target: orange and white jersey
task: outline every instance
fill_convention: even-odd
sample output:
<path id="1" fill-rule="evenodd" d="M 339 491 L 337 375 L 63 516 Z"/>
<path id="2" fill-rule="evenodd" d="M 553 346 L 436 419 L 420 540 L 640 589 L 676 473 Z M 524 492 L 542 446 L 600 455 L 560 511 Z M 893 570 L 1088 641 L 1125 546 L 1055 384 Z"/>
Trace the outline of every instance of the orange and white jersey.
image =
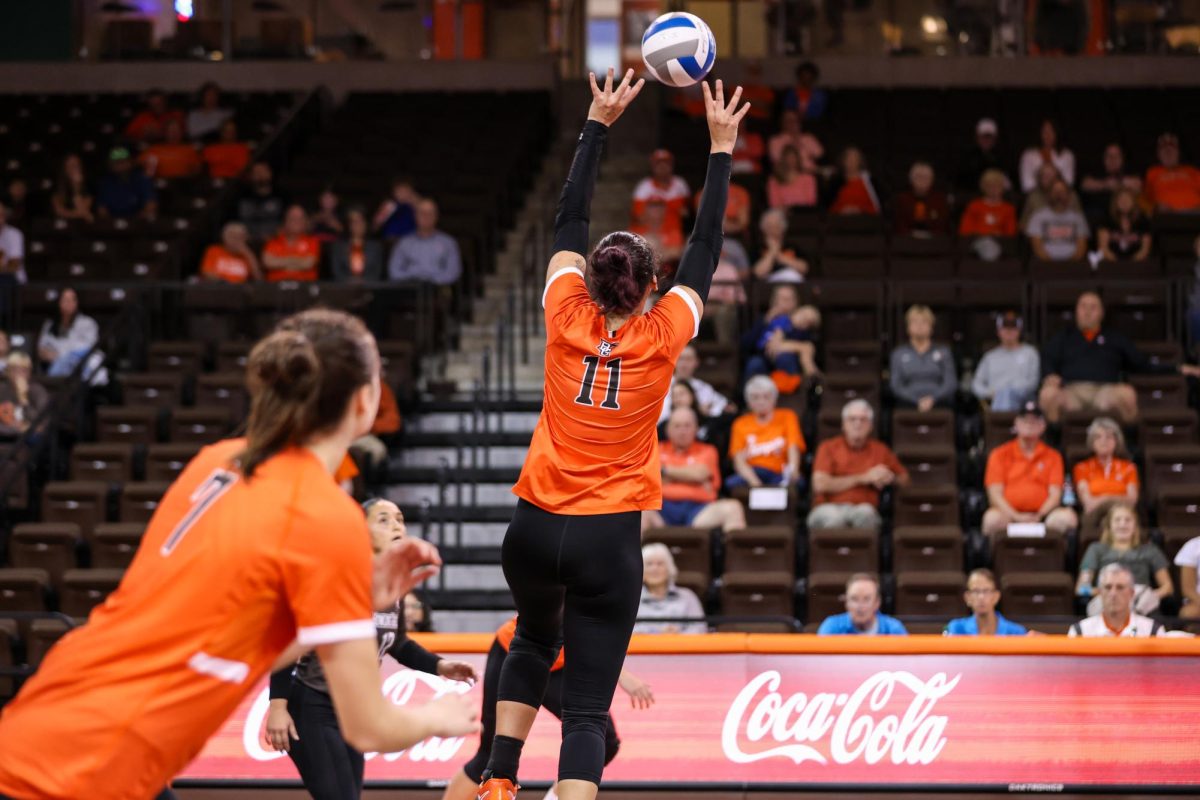
<path id="1" fill-rule="evenodd" d="M 189 762 L 294 639 L 313 646 L 376 636 L 371 598 L 372 559 L 364 515 L 310 450 L 294 447 L 265 461 L 248 482 L 230 463 L 245 441 L 228 440 L 204 449 L 166 493 L 121 584 L 91 616 L 87 624 L 64 637 L 0 717 L 0 794 L 21 798 L 151 798 Z"/>
<path id="2" fill-rule="evenodd" d="M 550 276 L 543 297 L 546 325 L 545 382 L 543 409 L 514 493 L 548 512 L 571 515 L 591 515 L 660 508 L 661 484 L 656 423 L 671 382 L 677 356 L 698 331 L 699 311 L 691 297 L 678 287 L 668 291 L 648 313 L 632 317 L 616 332 L 605 329 L 605 316 L 590 297 L 581 269 L 570 265 Z"/>

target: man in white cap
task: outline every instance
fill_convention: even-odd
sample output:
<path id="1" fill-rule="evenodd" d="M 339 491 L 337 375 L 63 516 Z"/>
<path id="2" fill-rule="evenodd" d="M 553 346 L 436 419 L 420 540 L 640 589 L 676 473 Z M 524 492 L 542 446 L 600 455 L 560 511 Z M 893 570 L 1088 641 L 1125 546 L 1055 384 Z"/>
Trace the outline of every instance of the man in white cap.
<path id="1" fill-rule="evenodd" d="M 998 126 L 992 118 L 983 118 L 978 121 L 975 131 L 975 142 L 962 159 L 956 185 L 964 198 L 977 194 L 981 176 L 989 169 L 996 169 L 1006 174 L 997 145 L 998 141 Z"/>

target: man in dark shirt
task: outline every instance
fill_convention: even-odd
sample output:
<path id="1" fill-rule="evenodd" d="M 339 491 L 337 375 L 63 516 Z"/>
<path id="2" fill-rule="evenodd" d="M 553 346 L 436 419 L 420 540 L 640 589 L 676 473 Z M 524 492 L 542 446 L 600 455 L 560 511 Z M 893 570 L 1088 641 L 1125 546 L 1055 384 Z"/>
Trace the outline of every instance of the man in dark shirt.
<path id="1" fill-rule="evenodd" d="M 975 143 L 962 157 L 956 182 L 956 188 L 960 193 L 960 199 L 968 199 L 978 194 L 980 179 L 985 171 L 995 169 L 1006 174 L 998 146 L 998 128 L 994 119 L 984 118 L 977 121 Z"/>
<path id="2" fill-rule="evenodd" d="M 110 172 L 101 179 L 98 186 L 96 200 L 100 217 L 105 218 L 116 218 L 127 219 L 137 217 L 153 220 L 157 211 L 154 183 L 135 166 L 129 150 L 121 145 L 112 149 L 109 156 Z"/>
<path id="3" fill-rule="evenodd" d="M 1124 373 L 1179 373 L 1192 377 L 1200 377 L 1200 368 L 1193 365 L 1171 366 L 1154 364 L 1122 334 L 1102 327 L 1104 308 L 1099 295 L 1091 291 L 1080 294 L 1075 311 L 1076 325 L 1058 333 L 1045 344 L 1041 361 L 1043 380 L 1038 401 L 1047 419 L 1056 423 L 1064 411 L 1092 411 L 1098 414 L 1117 414 L 1125 424 L 1135 421 L 1137 416 L 1137 398 L 1134 387 L 1121 381 Z"/>

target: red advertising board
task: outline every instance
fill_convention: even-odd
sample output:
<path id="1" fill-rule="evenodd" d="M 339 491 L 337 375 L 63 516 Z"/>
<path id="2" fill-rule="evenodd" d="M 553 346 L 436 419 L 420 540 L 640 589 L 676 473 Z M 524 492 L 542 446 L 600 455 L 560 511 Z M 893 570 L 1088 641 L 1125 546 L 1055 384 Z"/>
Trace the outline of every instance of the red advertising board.
<path id="1" fill-rule="evenodd" d="M 1200 785 L 1200 648 L 1183 655 L 1073 655 L 948 652 L 875 653 L 731 652 L 630 655 L 625 667 L 651 684 L 658 702 L 650 711 L 633 710 L 620 690 L 612 708 L 623 747 L 604 779 L 619 784 L 972 786 L 1006 788 L 1022 784 L 1043 786 L 1184 787 Z M 260 738 L 267 705 L 265 685 L 251 694 L 180 779 L 220 780 L 295 779 L 291 761 L 266 749 Z M 475 753 L 476 738 L 427 741 L 400 754 L 368 755 L 366 781 L 427 783 L 446 780 Z M 543 712 L 524 751 L 522 782 L 549 781 L 554 775 L 560 738 L 557 721 Z M 384 667 L 386 695 L 399 704 L 420 703 L 444 691 L 464 691 L 467 687 L 397 667 L 389 661 Z M 482 653 L 454 654 L 483 669 Z"/>

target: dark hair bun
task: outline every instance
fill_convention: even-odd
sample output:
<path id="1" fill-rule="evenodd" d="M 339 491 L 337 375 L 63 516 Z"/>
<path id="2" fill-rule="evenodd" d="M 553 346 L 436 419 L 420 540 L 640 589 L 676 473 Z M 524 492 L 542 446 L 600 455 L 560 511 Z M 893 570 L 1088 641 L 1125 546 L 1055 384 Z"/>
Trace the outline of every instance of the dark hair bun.
<path id="1" fill-rule="evenodd" d="M 262 340 L 253 350 L 248 361 L 248 370 L 253 381 L 283 399 L 302 401 L 312 397 L 318 389 L 320 381 L 320 363 L 312 343 L 301 333 L 294 331 L 279 330 Z"/>
<path id="2" fill-rule="evenodd" d="M 644 239 L 637 235 L 625 232 L 618 232 L 606 236 L 593 252 L 588 272 L 588 285 L 591 296 L 606 313 L 629 314 L 636 310 L 642 301 L 655 273 L 655 259 L 652 251 Z"/>

